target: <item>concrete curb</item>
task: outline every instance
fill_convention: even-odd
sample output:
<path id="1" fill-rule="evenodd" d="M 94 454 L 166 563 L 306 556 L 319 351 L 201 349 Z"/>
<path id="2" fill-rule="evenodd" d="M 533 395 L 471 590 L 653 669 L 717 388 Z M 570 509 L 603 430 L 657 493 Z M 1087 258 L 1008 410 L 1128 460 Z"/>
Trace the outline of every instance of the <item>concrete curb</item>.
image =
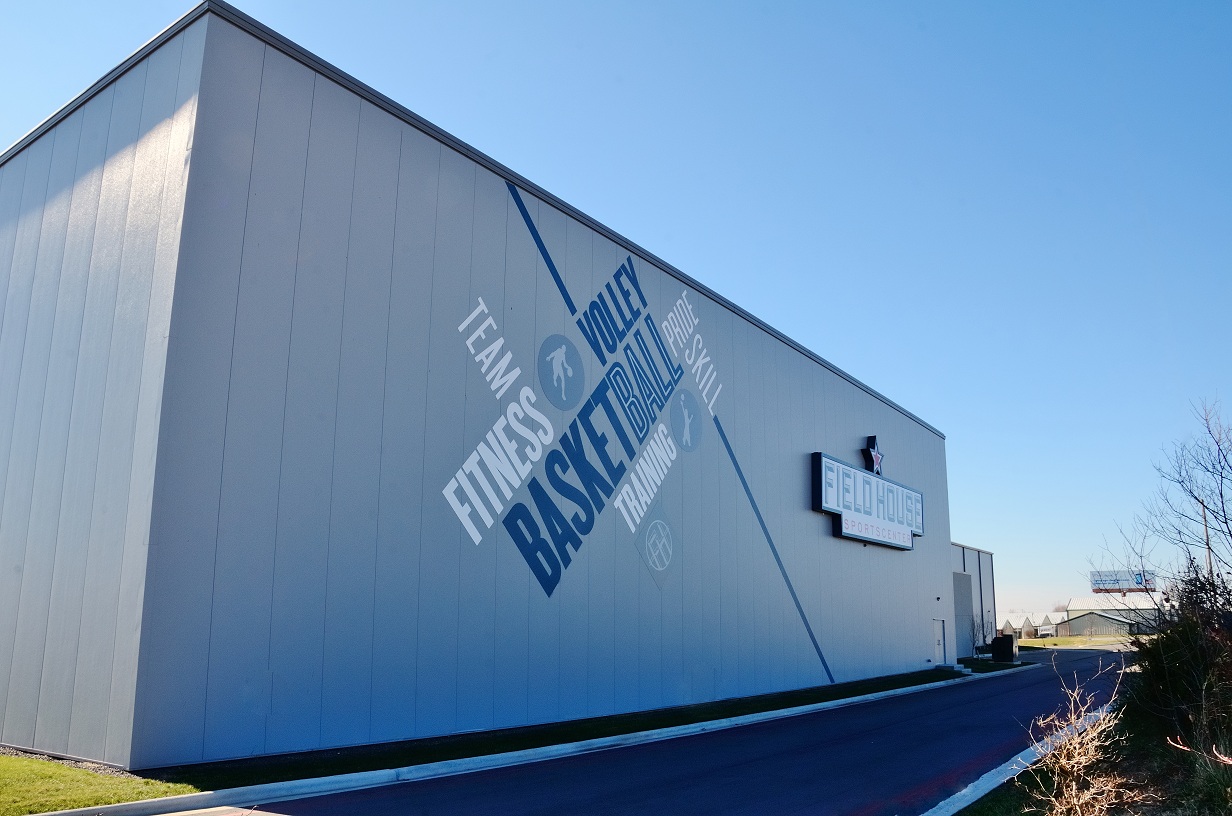
<path id="1" fill-rule="evenodd" d="M 685 725 L 511 752 L 436 762 L 399 768 L 272 783 L 132 802 L 51 812 L 35 816 L 155 816 L 220 807 L 247 807 L 292 799 L 371 788 L 402 782 L 417 781 L 508 767 L 722 730 L 870 702 L 1009 674 L 1036 668 L 1043 664 L 1029 664 L 998 672 L 979 674 L 838 700 Z"/>
<path id="2" fill-rule="evenodd" d="M 1085 730 L 1087 724 L 1097 719 L 1107 711 L 1107 705 L 1088 715 L 1086 719 L 1041 743 L 1035 743 L 1000 766 L 986 773 L 970 785 L 919 816 L 952 816 L 990 793 L 998 787 L 1028 768 L 1056 747 L 1057 743 L 1076 730 Z"/>
<path id="3" fill-rule="evenodd" d="M 1040 751 L 1033 745 L 1015 756 L 1004 764 L 986 773 L 970 785 L 927 811 L 920 816 L 952 816 L 985 796 L 1004 783 L 1032 765 L 1039 759 Z"/>

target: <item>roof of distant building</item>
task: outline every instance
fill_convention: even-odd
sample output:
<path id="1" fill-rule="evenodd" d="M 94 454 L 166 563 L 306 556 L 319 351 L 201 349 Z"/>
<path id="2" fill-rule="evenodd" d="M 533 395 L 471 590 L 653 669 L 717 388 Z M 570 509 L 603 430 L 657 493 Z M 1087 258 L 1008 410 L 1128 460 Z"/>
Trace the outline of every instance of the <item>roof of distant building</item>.
<path id="1" fill-rule="evenodd" d="M 1093 616 L 1100 618 L 1114 621 L 1120 623 L 1133 624 L 1133 621 L 1123 617 L 1106 612 L 1093 610 L 1085 612 L 1069 619 L 1071 623 L 1077 621 L 1082 618 Z"/>
<path id="2" fill-rule="evenodd" d="M 1102 593 L 1097 595 L 1074 597 L 1070 599 L 1066 609 L 1071 616 L 1077 611 L 1132 610 L 1154 609 L 1160 606 L 1159 594 L 1149 593 Z"/>

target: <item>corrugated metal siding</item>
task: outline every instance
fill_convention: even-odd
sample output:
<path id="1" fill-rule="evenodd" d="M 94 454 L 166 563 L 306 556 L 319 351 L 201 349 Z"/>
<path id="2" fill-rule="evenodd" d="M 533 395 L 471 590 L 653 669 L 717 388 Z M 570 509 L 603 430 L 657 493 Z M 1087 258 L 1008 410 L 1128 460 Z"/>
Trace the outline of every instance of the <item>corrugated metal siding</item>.
<path id="1" fill-rule="evenodd" d="M 828 681 L 738 478 L 704 408 L 699 449 L 680 451 L 655 505 L 674 533 L 673 563 L 660 575 L 652 574 L 615 507 L 604 510 L 551 597 L 545 595 L 499 521 L 474 545 L 440 491 L 503 411 L 457 328 L 483 297 L 506 346 L 560 436 L 577 412 L 556 410 L 543 396 L 534 368 L 540 344 L 550 333 L 567 335 L 584 354 L 588 392 L 603 374 L 568 313 L 502 177 L 228 24 L 211 17 L 167 368 L 142 651 L 134 764 L 166 764 L 408 738 L 598 715 L 814 685 Z M 952 607 L 944 442 L 937 434 L 704 296 L 689 290 L 724 387 L 716 411 L 837 680 L 923 668 L 932 654 L 932 619 Z M 808 453 L 817 449 L 854 463 L 871 432 L 888 452 L 887 474 L 926 495 L 926 535 L 909 554 L 832 537 L 830 518 L 809 511 Z M 579 307 L 601 288 L 631 251 L 523 191 L 527 210 Z M 686 285 L 634 255 L 651 313 L 661 322 Z M 687 367 L 682 386 L 698 392 Z M 511 501 L 530 501 L 524 485 Z"/>
<path id="2" fill-rule="evenodd" d="M 974 623 L 967 626 L 968 631 L 960 628 L 959 632 L 960 650 L 963 638 L 975 645 L 991 639 L 1004 620 L 997 620 L 995 604 L 993 569 L 993 554 L 954 542 L 951 549 L 951 568 L 954 573 L 964 573 L 971 576 L 970 612 L 965 612 L 965 606 L 956 599 L 955 618 L 969 616 Z M 958 656 L 968 656 L 960 651 Z M 960 579 L 955 575 L 956 582 Z"/>
<path id="3" fill-rule="evenodd" d="M 214 591 L 223 593 L 220 601 L 258 585 L 260 574 L 242 575 L 240 586 L 216 584 L 220 502 L 229 387 L 233 373 L 231 351 L 237 312 L 236 296 L 244 237 L 258 95 L 265 47 L 209 17 L 177 282 L 173 302 L 163 406 L 163 434 L 159 444 L 139 672 L 134 763 L 154 750 L 173 757 L 162 747 L 166 742 L 199 757 L 204 751 Z M 229 713 L 240 741 L 245 731 L 242 720 L 252 712 L 242 710 Z M 244 677 L 259 676 L 265 666 L 257 664 Z M 161 690 L 151 701 L 150 685 Z M 243 606 L 234 620 L 242 621 Z"/>
<path id="4" fill-rule="evenodd" d="M 953 609 L 943 438 L 920 422 L 576 217 L 523 191 L 528 213 L 580 307 L 632 253 L 653 315 L 661 321 L 682 290 L 689 290 L 725 389 L 717 409 L 743 477 L 708 422 L 698 451 L 680 453 L 650 512 L 671 525 L 675 560 L 662 574 L 650 570 L 616 509 L 601 515 L 552 596 L 545 595 L 499 522 L 474 546 L 442 498 L 441 488 L 503 411 L 456 329 L 481 296 L 560 437 L 575 414 L 547 404 L 533 365 L 547 334 L 570 336 L 584 354 L 588 391 L 603 373 L 578 332 L 508 190 L 490 164 L 454 149 L 219 18 L 207 15 L 0 165 L 0 270 L 5 298 L 0 346 L 0 466 L 6 466 L 0 544 L 0 672 L 4 741 L 129 763 L 129 720 L 138 717 L 132 764 L 151 765 L 408 738 L 673 705 L 816 684 L 827 678 L 764 534 L 769 534 L 837 680 L 922 668 L 932 653 L 932 620 Z M 830 518 L 809 511 L 808 453 L 817 449 L 854 463 L 867 433 L 881 438 L 889 475 L 926 495 L 926 534 L 910 554 L 833 538 Z M 188 145 L 195 139 L 182 245 L 179 233 Z M 990 605 L 993 578 L 980 559 L 978 584 Z M 745 478 L 767 526 L 764 533 L 740 479 Z M 154 507 L 148 571 L 144 546 L 151 503 Z M 201 59 L 200 119 L 192 132 Z"/>
<path id="5" fill-rule="evenodd" d="M 199 24 L 181 32 L 0 165 L 0 292 L 5 293 L 0 345 L 0 487 L 0 700 L 3 704 L 2 742 L 57 753 L 88 756 L 122 764 L 128 761 L 149 514 L 167 332 L 204 30 Z"/>

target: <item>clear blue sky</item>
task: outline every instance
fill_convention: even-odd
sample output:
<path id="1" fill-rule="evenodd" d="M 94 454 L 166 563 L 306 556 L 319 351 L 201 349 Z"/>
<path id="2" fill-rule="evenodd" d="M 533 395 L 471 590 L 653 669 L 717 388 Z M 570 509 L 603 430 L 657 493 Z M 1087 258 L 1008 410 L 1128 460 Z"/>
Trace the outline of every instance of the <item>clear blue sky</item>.
<path id="1" fill-rule="evenodd" d="M 1152 466 L 1172 443 L 1197 431 L 1190 405 L 1223 396 L 1225 418 L 1232 414 L 1232 9 L 1227 2 L 947 3 L 703 2 L 523 3 L 241 0 L 239 8 L 532 180 L 720 292 L 946 433 L 953 539 L 995 552 L 1000 609 L 1043 608 L 1087 591 L 1086 573 L 1158 484 Z M 189 0 L 28 3 L 5 2 L 0 38 L 0 142 L 11 143 L 191 7 Z"/>

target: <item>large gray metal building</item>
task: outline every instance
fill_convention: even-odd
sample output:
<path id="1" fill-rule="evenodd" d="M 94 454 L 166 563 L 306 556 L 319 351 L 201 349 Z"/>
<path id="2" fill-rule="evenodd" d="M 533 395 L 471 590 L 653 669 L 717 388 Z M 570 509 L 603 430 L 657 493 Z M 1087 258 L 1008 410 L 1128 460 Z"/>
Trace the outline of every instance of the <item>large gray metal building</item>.
<path id="1" fill-rule="evenodd" d="M 954 591 L 943 434 L 639 247 L 233 9 L 212 0 L 195 9 L 0 158 L 0 743 L 135 768 L 399 740 L 665 707 L 921 669 L 955 659 Z"/>

